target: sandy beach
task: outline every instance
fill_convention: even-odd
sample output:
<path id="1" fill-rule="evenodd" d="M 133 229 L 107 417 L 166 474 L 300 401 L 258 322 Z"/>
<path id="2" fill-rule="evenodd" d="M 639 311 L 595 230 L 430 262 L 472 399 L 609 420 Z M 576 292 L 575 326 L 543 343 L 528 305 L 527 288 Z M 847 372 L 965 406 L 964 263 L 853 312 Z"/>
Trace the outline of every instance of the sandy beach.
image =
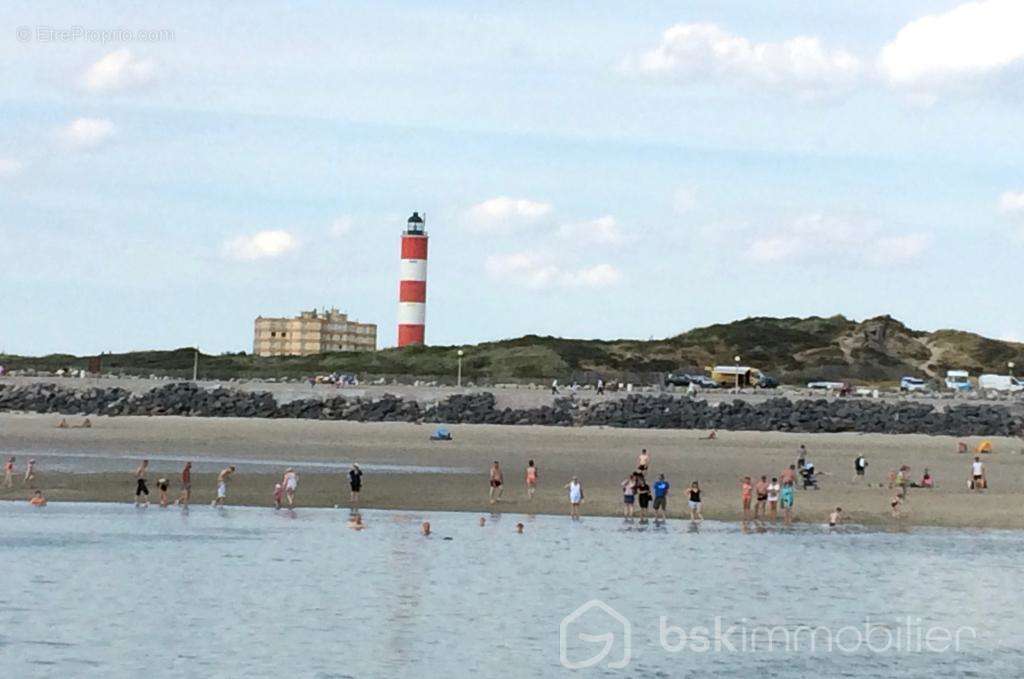
<path id="1" fill-rule="evenodd" d="M 905 508 L 904 524 L 994 528 L 1024 528 L 1020 502 L 1024 476 L 1024 443 L 1016 439 L 991 438 L 995 452 L 985 457 L 991 488 L 981 493 L 967 491 L 971 455 L 958 455 L 956 438 L 911 435 L 801 434 L 719 431 L 717 441 L 700 440 L 706 432 L 686 431 L 460 425 L 452 427 L 454 442 L 430 442 L 431 426 L 416 424 L 162 417 L 92 418 L 92 429 L 57 429 L 60 417 L 50 415 L 0 414 L 0 451 L 17 456 L 19 473 L 30 455 L 38 460 L 38 485 L 50 500 L 130 502 L 133 498 L 135 461 L 145 456 L 191 458 L 208 471 L 193 475 L 194 503 L 210 503 L 216 486 L 212 469 L 234 461 L 239 470 L 231 486 L 229 504 L 269 506 L 278 463 L 282 473 L 288 462 L 429 467 L 430 471 L 366 472 L 361 506 L 368 508 L 566 514 L 569 508 L 563 485 L 575 474 L 585 483 L 584 515 L 618 515 L 622 507 L 619 483 L 631 471 L 641 447 L 652 453 L 652 474 L 664 473 L 672 485 L 669 516 L 687 516 L 684 489 L 694 479 L 704 488 L 704 518 L 731 521 L 741 519 L 739 477 L 777 474 L 796 459 L 798 445 L 805 444 L 821 475 L 821 489 L 797 492 L 796 519 L 823 523 L 830 509 L 841 505 L 850 521 L 866 524 L 893 524 L 887 503 L 893 492 L 884 486 L 888 471 L 906 463 L 914 480 L 928 467 L 938 486 L 931 490 L 911 489 Z M 308 472 L 299 467 L 298 506 L 347 506 L 348 486 L 344 469 Z M 501 461 L 506 481 L 502 502 L 492 506 L 487 500 L 487 472 L 492 459 Z M 92 470 L 87 459 L 75 472 L 48 471 L 47 462 L 78 453 L 106 461 Z M 149 477 L 152 501 L 156 501 L 156 477 L 169 476 L 172 496 L 177 492 L 179 462 L 155 462 Z M 540 469 L 540 486 L 532 502 L 525 498 L 523 479 L 525 466 L 532 457 Z M 870 463 L 865 481 L 854 482 L 853 459 L 863 453 Z M 0 489 L 1 500 L 26 499 L 29 491 L 17 482 L 14 490 Z M 973 448 L 980 439 L 963 439 Z"/>

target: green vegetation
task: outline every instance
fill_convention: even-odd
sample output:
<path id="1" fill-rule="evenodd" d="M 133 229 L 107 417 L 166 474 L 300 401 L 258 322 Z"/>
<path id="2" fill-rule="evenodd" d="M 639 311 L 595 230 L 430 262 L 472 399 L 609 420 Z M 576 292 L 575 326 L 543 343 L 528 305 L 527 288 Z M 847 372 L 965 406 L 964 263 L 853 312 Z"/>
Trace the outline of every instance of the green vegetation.
<path id="1" fill-rule="evenodd" d="M 840 316 L 825 318 L 752 318 L 700 328 L 663 340 L 578 340 L 530 335 L 520 338 L 463 347 L 447 346 L 411 347 L 370 352 L 344 352 L 304 357 L 260 358 L 244 354 L 201 355 L 199 376 L 214 379 L 247 378 L 300 378 L 335 372 L 358 374 L 361 378 L 380 376 L 453 380 L 457 367 L 457 349 L 464 349 L 463 376 L 478 382 L 591 379 L 599 375 L 609 379 L 655 382 L 667 371 L 699 372 L 715 364 L 731 364 L 735 355 L 740 355 L 744 364 L 756 367 L 784 381 L 796 383 L 814 379 L 846 379 L 856 382 L 891 382 L 904 375 L 939 378 L 948 368 L 966 368 L 973 373 L 988 372 L 1005 373 L 1007 361 L 1014 361 L 1024 373 L 1024 346 L 951 329 L 928 333 L 911 330 L 887 315 L 858 323 Z M 154 375 L 184 378 L 192 376 L 194 350 L 184 348 L 171 351 L 149 351 L 102 355 L 103 373 L 147 376 Z M 41 357 L 1 356 L 0 363 L 12 370 L 56 371 L 61 368 L 86 369 L 90 358 L 60 354 Z"/>

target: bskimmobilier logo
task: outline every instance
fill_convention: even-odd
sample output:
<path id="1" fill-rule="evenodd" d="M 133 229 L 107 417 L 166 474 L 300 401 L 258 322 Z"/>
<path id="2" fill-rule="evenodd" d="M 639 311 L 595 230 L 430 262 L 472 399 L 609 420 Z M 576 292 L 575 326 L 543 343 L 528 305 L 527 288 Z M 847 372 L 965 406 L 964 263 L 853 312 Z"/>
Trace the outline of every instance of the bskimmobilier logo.
<path id="1" fill-rule="evenodd" d="M 610 656 L 615 648 L 617 635 L 621 636 L 621 655 L 618 659 L 609 661 L 606 666 L 613 669 L 622 669 L 630 663 L 632 652 L 632 627 L 630 621 L 602 600 L 593 599 L 583 604 L 561 620 L 559 643 L 561 665 L 568 669 L 583 669 L 596 666 Z M 569 644 L 571 638 L 592 644 L 599 643 L 604 645 L 587 659 L 574 659 L 570 657 Z M 578 630 L 585 626 L 589 629 L 609 630 L 598 635 Z M 575 630 L 575 636 L 570 636 Z"/>

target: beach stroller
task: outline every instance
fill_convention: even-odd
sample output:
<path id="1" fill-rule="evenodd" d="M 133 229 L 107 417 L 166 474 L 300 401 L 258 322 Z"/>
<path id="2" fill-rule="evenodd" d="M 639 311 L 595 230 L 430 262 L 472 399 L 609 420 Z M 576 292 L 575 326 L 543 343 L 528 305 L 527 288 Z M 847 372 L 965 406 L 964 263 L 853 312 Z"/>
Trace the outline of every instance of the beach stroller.
<path id="1" fill-rule="evenodd" d="M 819 489 L 818 481 L 816 476 L 814 464 L 808 463 L 799 471 L 802 478 L 802 485 L 803 489 L 813 488 L 814 489 Z"/>
<path id="2" fill-rule="evenodd" d="M 446 428 L 440 427 L 435 430 L 435 431 L 430 438 L 431 441 L 449 441 L 453 440 L 452 434 Z"/>

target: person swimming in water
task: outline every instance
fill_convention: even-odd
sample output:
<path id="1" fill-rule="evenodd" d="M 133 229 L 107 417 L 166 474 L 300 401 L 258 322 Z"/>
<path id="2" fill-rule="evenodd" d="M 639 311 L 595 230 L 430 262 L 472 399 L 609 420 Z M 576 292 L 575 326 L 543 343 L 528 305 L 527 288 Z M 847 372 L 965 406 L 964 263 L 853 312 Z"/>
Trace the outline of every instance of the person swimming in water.
<path id="1" fill-rule="evenodd" d="M 421 525 L 421 534 L 424 536 L 429 536 L 431 533 L 431 525 L 429 521 L 424 521 Z"/>
<path id="2" fill-rule="evenodd" d="M 47 505 L 47 501 L 40 490 L 35 490 L 33 495 L 28 502 L 33 506 L 40 507 Z"/>
<path id="3" fill-rule="evenodd" d="M 516 524 L 516 533 L 519 534 L 523 534 L 524 532 L 524 524 L 520 522 Z"/>

